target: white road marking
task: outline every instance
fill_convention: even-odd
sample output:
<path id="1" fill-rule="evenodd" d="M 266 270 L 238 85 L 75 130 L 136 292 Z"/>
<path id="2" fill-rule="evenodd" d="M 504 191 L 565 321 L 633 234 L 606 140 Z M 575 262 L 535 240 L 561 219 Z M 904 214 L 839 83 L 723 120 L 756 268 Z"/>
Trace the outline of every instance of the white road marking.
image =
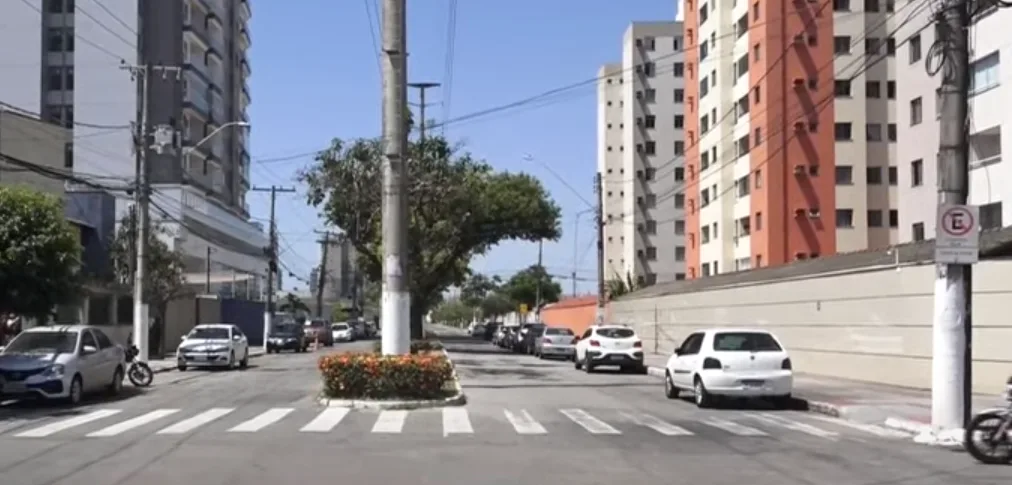
<path id="1" fill-rule="evenodd" d="M 560 412 L 574 422 L 585 429 L 592 434 L 609 434 L 613 435 L 622 434 L 619 430 L 600 420 L 581 409 L 561 409 Z"/>
<path id="2" fill-rule="evenodd" d="M 734 422 L 717 418 L 707 418 L 701 421 L 702 423 L 728 432 L 740 436 L 768 436 L 768 434 L 758 429 L 739 424 Z"/>
<path id="3" fill-rule="evenodd" d="M 768 413 L 746 414 L 755 419 L 772 426 L 780 427 L 822 438 L 835 439 L 839 437 L 839 433 L 822 429 L 812 425 L 787 419 L 783 417 Z"/>
<path id="4" fill-rule="evenodd" d="M 638 425 L 648 427 L 666 436 L 682 436 L 693 435 L 692 432 L 681 427 L 669 423 L 651 415 L 641 414 L 636 415 L 629 413 L 622 413 L 626 418 Z"/>
<path id="5" fill-rule="evenodd" d="M 273 408 L 228 430 L 230 432 L 256 432 L 282 419 L 295 410 L 293 408 Z"/>
<path id="6" fill-rule="evenodd" d="M 373 433 L 401 433 L 403 429 L 408 413 L 406 410 L 385 410 L 381 411 L 371 431 Z"/>
<path id="7" fill-rule="evenodd" d="M 179 412 L 179 409 L 158 409 L 125 421 L 112 425 L 100 430 L 87 434 L 86 437 L 104 437 L 115 436 L 125 432 L 153 422 Z"/>
<path id="8" fill-rule="evenodd" d="M 115 415 L 121 412 L 121 410 L 115 409 L 102 409 L 56 422 L 20 433 L 14 436 L 29 438 L 46 437 L 56 433 L 89 423 Z"/>
<path id="9" fill-rule="evenodd" d="M 187 433 L 218 419 L 234 411 L 236 408 L 213 408 L 204 412 L 171 425 L 157 432 L 156 434 L 164 435 L 183 434 Z"/>
<path id="10" fill-rule="evenodd" d="M 346 415 L 350 412 L 350 408 L 338 407 L 332 407 L 323 410 L 311 421 L 300 429 L 301 432 L 329 432 L 343 420 Z"/>
<path id="11" fill-rule="evenodd" d="M 524 435 L 547 434 L 547 430 L 539 423 L 525 410 L 521 410 L 519 414 L 515 414 L 504 408 L 504 413 L 506 418 L 515 429 L 518 434 Z"/>
<path id="12" fill-rule="evenodd" d="M 444 437 L 451 434 L 473 434 L 474 431 L 467 412 L 466 408 L 458 407 L 447 407 L 442 409 L 442 417 Z"/>
<path id="13" fill-rule="evenodd" d="M 911 438 L 911 434 L 875 425 L 847 421 L 842 419 L 816 415 L 812 414 L 809 418 L 818 420 L 862 431 L 876 436 L 888 438 Z"/>

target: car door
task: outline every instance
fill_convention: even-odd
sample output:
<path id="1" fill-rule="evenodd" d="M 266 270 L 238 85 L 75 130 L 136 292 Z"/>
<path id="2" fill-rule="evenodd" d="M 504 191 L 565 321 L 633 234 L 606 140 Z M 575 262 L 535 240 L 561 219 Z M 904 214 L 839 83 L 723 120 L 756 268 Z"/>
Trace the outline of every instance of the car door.
<path id="1" fill-rule="evenodd" d="M 102 370 L 103 360 L 99 345 L 92 333 L 87 329 L 82 329 L 80 337 L 80 344 L 78 350 L 78 371 L 82 374 L 84 390 L 89 392 L 104 386 L 109 383 L 102 380 Z"/>
<path id="2" fill-rule="evenodd" d="M 120 362 L 120 357 L 122 350 L 117 346 L 113 342 L 106 334 L 99 329 L 94 328 L 90 330 L 98 344 L 101 361 L 100 368 L 101 376 L 111 381 L 112 376 Z"/>
<path id="3" fill-rule="evenodd" d="M 690 388 L 692 385 L 692 373 L 695 367 L 705 334 L 700 332 L 689 335 L 683 342 L 678 350 L 677 357 L 674 361 L 670 370 L 672 374 L 672 380 L 675 385 L 682 388 Z"/>
<path id="4" fill-rule="evenodd" d="M 244 333 L 237 326 L 233 326 L 232 329 L 233 341 L 236 345 L 232 346 L 235 350 L 238 359 L 242 359 L 248 353 L 248 340 Z M 235 338 L 237 335 L 238 339 Z"/>

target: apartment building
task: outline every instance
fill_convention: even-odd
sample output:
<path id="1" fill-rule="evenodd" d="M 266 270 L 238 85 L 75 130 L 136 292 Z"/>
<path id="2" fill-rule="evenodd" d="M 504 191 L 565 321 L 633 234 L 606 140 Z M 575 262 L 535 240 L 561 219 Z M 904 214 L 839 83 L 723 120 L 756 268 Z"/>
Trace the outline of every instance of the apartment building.
<path id="1" fill-rule="evenodd" d="M 330 242 L 330 246 L 326 252 L 326 270 L 324 292 L 324 301 L 330 301 L 349 300 L 355 297 L 355 280 L 358 276 L 355 264 L 356 252 L 350 240 L 343 236 Z M 311 270 L 309 285 L 311 294 L 316 295 L 319 287 L 321 267 L 317 266 Z"/>
<path id="2" fill-rule="evenodd" d="M 897 39 L 909 39 L 898 54 L 896 79 L 901 87 L 899 94 L 897 159 L 899 166 L 899 239 L 904 242 L 935 238 L 938 175 L 936 162 L 939 138 L 939 110 L 938 93 L 941 75 L 931 76 L 926 71 L 925 60 L 931 47 L 939 38 L 935 28 L 921 29 L 930 21 L 931 9 L 926 9 L 917 13 L 913 20 L 898 31 Z M 1005 142 L 1012 141 L 1012 133 L 1005 135 L 1006 130 L 1012 130 L 1012 114 L 1008 109 L 1012 94 L 1009 72 L 1001 70 L 1002 61 L 1012 58 L 1007 27 L 1012 20 L 1012 10 L 992 7 L 978 14 L 970 34 L 972 47 L 970 117 L 970 182 L 969 203 L 980 207 L 980 226 L 985 229 L 1006 226 L 1012 215 L 1004 217 L 1005 202 L 1012 200 L 1012 166 L 1002 160 Z"/>
<path id="3" fill-rule="evenodd" d="M 0 15 L 5 25 L 0 31 L 0 61 L 5 75 L 0 80 L 0 101 L 9 108 L 38 114 L 45 120 L 73 128 L 73 138 L 65 167 L 83 176 L 114 182 L 131 180 L 137 174 L 131 126 L 141 108 L 137 83 L 122 66 L 144 62 L 181 69 L 156 73 L 150 78 L 148 111 L 150 124 L 174 126 L 176 150 L 163 154 L 148 150 L 149 176 L 153 186 L 152 217 L 168 228 L 167 242 L 184 253 L 189 271 L 202 274 L 208 265 L 245 274 L 266 275 L 264 232 L 250 222 L 245 197 L 251 185 L 248 130 L 236 126 L 248 124 L 249 88 L 250 0 L 183 0 L 168 2 L 105 0 L 100 4 L 70 0 L 48 0 L 31 2 L 1 2 Z M 116 211 L 123 215 L 130 201 L 121 197 Z M 206 261 L 211 251 L 215 261 Z"/>
<path id="4" fill-rule="evenodd" d="M 683 198 L 680 188 L 684 180 L 683 157 L 684 48 L 681 22 L 635 22 L 623 33 L 622 62 L 603 66 L 598 89 L 598 170 L 602 177 L 602 202 L 604 210 L 605 270 L 607 279 L 632 277 L 643 285 L 685 279 L 685 262 Z"/>
<path id="5" fill-rule="evenodd" d="M 685 0 L 686 84 L 686 207 L 688 278 L 694 278 L 893 244 L 897 241 L 895 141 L 897 136 L 894 108 L 897 84 L 894 75 L 895 40 L 889 36 L 896 8 L 892 0 L 823 0 L 802 2 L 790 0 Z"/>

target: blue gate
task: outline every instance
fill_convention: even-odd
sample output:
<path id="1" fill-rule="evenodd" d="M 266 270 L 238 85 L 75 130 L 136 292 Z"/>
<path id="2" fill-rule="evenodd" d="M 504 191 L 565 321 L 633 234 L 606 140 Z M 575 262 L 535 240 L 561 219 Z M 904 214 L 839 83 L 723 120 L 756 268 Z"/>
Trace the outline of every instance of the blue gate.
<path id="1" fill-rule="evenodd" d="M 236 325 L 247 335 L 250 346 L 263 346 L 264 303 L 252 301 L 227 298 L 221 298 L 221 318 L 222 322 Z"/>

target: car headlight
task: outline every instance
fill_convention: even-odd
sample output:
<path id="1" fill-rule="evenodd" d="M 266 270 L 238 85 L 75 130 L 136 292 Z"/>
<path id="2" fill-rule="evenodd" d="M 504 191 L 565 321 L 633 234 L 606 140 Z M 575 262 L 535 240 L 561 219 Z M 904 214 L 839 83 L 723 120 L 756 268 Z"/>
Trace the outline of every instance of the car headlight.
<path id="1" fill-rule="evenodd" d="M 62 378 L 64 374 L 65 370 L 65 366 L 61 364 L 54 364 L 47 369 L 43 374 L 44 377 L 53 378 Z"/>

